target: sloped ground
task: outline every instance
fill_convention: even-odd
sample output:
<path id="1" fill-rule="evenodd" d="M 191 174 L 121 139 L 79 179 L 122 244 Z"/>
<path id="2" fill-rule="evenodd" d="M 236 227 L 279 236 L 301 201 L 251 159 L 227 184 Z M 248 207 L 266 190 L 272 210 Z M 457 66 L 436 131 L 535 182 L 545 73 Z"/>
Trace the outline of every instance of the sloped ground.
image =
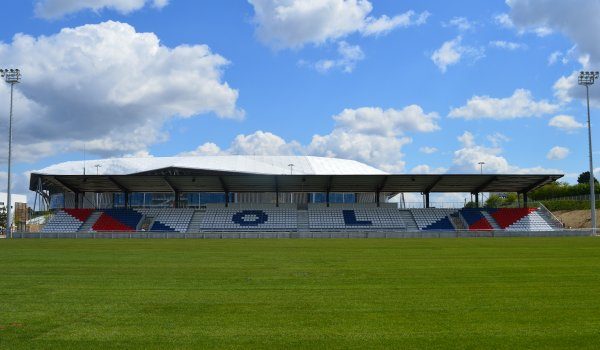
<path id="1" fill-rule="evenodd" d="M 590 210 L 562 210 L 560 211 L 554 211 L 553 214 L 560 220 L 565 224 L 565 228 L 571 228 L 575 229 L 582 228 L 591 228 Z M 600 209 L 596 210 L 597 225 L 600 225 Z"/>

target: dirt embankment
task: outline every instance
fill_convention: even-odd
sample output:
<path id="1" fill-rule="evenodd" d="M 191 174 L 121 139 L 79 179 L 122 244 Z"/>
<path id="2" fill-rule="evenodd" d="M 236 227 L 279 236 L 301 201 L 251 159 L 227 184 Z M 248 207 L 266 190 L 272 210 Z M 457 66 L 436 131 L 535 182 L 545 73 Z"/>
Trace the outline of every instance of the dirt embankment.
<path id="1" fill-rule="evenodd" d="M 575 229 L 580 228 L 591 228 L 590 210 L 561 210 L 559 211 L 554 211 L 553 214 L 562 222 L 563 222 L 566 228 L 571 228 Z M 596 210 L 597 226 L 598 226 L 600 218 L 600 209 Z"/>

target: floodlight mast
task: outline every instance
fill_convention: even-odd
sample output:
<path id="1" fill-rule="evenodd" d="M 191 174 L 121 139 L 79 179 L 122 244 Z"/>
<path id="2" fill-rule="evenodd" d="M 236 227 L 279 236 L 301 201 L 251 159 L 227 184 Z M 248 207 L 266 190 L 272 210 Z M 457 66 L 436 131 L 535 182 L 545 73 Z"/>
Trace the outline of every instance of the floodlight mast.
<path id="1" fill-rule="evenodd" d="M 6 82 L 11 85 L 10 101 L 9 124 L 8 149 L 7 190 L 7 217 L 6 238 L 13 238 L 12 227 L 13 222 L 12 217 L 11 185 L 11 171 L 12 149 L 12 127 L 13 105 L 13 97 L 14 85 L 20 82 L 21 74 L 19 69 L 9 68 L 11 69 L 0 69 L 0 77 L 4 78 Z"/>
<path id="2" fill-rule="evenodd" d="M 591 222 L 592 234 L 596 235 L 596 224 L 595 201 L 595 190 L 593 162 L 592 147 L 592 140 L 591 127 L 590 114 L 589 91 L 589 86 L 594 84 L 595 80 L 600 78 L 600 74 L 598 71 L 581 71 L 578 80 L 578 84 L 586 87 L 587 109 L 588 138 L 589 154 L 590 194 L 591 216 Z"/>

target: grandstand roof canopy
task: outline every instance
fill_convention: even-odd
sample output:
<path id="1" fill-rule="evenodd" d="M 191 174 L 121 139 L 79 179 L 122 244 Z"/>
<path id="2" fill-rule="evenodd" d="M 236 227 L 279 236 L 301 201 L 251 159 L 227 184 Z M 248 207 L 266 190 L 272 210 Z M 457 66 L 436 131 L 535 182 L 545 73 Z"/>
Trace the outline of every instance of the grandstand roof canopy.
<path id="1" fill-rule="evenodd" d="M 98 170 L 99 175 L 82 174 L 83 162 L 66 162 L 32 173 L 30 180 L 30 190 L 37 190 L 41 180 L 42 189 L 54 192 L 226 192 L 393 192 L 526 192 L 561 178 L 562 174 L 446 174 L 433 175 L 389 174 L 356 161 L 331 158 L 295 156 L 209 156 L 204 157 L 123 158 L 87 161 L 93 174 Z M 99 170 L 93 167 L 100 164 Z"/>

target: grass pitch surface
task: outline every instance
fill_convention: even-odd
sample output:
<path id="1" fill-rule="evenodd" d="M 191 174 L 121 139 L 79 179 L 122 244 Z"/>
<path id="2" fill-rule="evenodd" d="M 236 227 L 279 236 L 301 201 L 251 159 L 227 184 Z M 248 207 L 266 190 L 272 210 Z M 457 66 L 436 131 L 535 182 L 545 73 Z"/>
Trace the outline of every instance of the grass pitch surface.
<path id="1" fill-rule="evenodd" d="M 498 239 L 417 239 L 225 240 L 0 240 L 0 349 L 54 349 L 275 348 L 399 348 L 596 349 L 600 346 L 600 238 L 502 238 Z"/>

